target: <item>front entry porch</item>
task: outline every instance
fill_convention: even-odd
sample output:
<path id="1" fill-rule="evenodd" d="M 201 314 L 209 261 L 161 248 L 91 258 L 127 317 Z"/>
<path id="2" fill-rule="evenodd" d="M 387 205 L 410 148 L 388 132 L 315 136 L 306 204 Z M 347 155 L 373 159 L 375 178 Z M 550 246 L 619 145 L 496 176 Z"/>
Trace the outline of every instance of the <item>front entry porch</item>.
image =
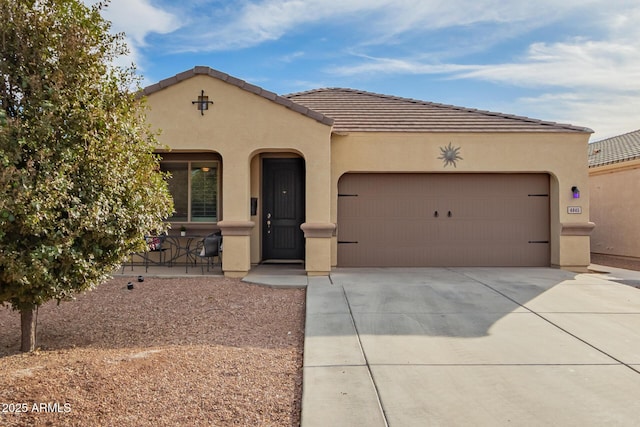
<path id="1" fill-rule="evenodd" d="M 303 288 L 307 286 L 310 281 L 324 280 L 328 285 L 330 282 L 329 276 L 319 277 L 308 276 L 303 264 L 286 264 L 263 264 L 253 265 L 248 273 L 242 280 L 243 282 L 280 288 L 294 287 L 295 288 Z M 171 267 L 167 266 L 159 266 L 151 265 L 145 273 L 145 265 L 126 265 L 123 271 L 122 267 L 112 274 L 115 279 L 122 279 L 123 283 L 130 282 L 135 284 L 139 276 L 146 277 L 176 278 L 181 277 L 205 278 L 216 277 L 224 277 L 223 273 L 219 265 L 212 268 L 207 272 L 206 267 L 203 274 L 200 266 L 190 268 L 185 272 L 184 268 L 175 266 Z"/>

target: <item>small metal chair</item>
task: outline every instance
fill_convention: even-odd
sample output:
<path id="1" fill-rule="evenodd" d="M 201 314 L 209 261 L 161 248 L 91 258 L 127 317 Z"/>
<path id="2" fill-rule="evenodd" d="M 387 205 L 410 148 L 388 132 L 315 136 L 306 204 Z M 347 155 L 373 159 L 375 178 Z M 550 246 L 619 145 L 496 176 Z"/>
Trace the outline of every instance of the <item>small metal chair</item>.
<path id="1" fill-rule="evenodd" d="M 215 267 L 214 257 L 218 257 L 218 262 L 222 265 L 221 259 L 222 245 L 222 235 L 215 233 L 207 236 L 199 242 L 196 250 L 196 254 L 199 258 L 207 260 L 207 272 L 210 272 L 210 266 Z M 202 274 L 204 274 L 204 262 L 201 264 Z"/>

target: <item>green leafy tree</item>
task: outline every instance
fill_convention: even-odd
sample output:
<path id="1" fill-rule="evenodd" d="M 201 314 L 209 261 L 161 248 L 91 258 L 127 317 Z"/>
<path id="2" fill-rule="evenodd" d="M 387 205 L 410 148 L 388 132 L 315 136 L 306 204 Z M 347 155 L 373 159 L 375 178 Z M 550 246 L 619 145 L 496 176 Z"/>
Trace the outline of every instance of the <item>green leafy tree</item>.
<path id="1" fill-rule="evenodd" d="M 37 307 L 52 299 L 61 301 L 104 282 L 132 251 L 144 250 L 144 234 L 165 230 L 164 220 L 173 210 L 173 203 L 159 168 L 159 159 L 152 153 L 157 141 L 145 122 L 145 104 L 132 89 L 140 87 L 134 68 L 114 67 L 114 59 L 126 53 L 123 36 L 110 34 L 110 23 L 101 17 L 102 3 L 89 7 L 78 0 L 0 0 L 0 303 L 21 312 L 22 352 L 35 349 Z"/>

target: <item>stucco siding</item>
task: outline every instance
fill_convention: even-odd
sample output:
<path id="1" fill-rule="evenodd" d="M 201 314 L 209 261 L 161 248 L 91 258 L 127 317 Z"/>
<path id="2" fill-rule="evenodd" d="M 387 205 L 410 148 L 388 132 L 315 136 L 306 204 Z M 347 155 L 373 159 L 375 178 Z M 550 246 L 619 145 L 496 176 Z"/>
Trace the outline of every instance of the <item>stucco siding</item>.
<path id="1" fill-rule="evenodd" d="M 549 249 L 550 265 L 587 267 L 589 260 L 589 225 L 590 216 L 586 150 L 589 133 L 588 129 L 519 117 L 348 90 L 321 90 L 317 93 L 282 97 L 207 67 L 196 67 L 144 89 L 150 108 L 147 118 L 153 130 L 159 131 L 159 152 L 169 147 L 171 152 L 190 153 L 195 158 L 204 153 L 215 153 L 220 160 L 219 216 L 217 226 L 225 237 L 223 264 L 224 274 L 242 276 L 249 270 L 250 264 L 264 261 L 263 236 L 269 231 L 268 210 L 264 207 L 263 166 L 266 158 L 296 157 L 304 160 L 304 222 L 300 226 L 305 235 L 305 268 L 309 274 L 328 274 L 337 257 L 337 236 L 334 230 L 337 220 L 338 183 L 343 174 L 359 172 L 482 174 L 521 173 L 544 174 L 549 176 Z M 212 102 L 203 113 L 193 103 L 202 93 Z M 580 188 L 581 199 L 572 199 L 571 189 L 574 185 Z M 582 211 L 578 214 L 568 213 L 568 207 L 578 205 Z M 257 198 L 257 212 L 251 213 L 251 198 Z M 443 158 L 448 148 L 455 151 L 453 158 Z"/>
<path id="2" fill-rule="evenodd" d="M 640 209 L 640 164 L 633 168 L 620 170 L 612 169 L 604 173 L 599 173 L 598 169 L 593 170 L 590 178 L 591 210 L 591 217 L 596 226 L 591 236 L 591 251 L 595 253 L 631 257 L 640 257 L 640 224 L 638 220 Z"/>
<path id="3" fill-rule="evenodd" d="M 263 156 L 302 157 L 305 163 L 306 185 L 306 222 L 330 223 L 330 152 L 331 125 L 313 118 L 318 114 L 306 115 L 252 92 L 207 75 L 196 75 L 190 78 L 151 93 L 148 98 L 149 110 L 147 118 L 154 131 L 159 131 L 159 151 L 169 147 L 172 152 L 215 152 L 221 156 L 221 204 L 223 208 L 219 225 L 225 236 L 225 228 L 242 229 L 245 234 L 230 236 L 228 230 L 222 269 L 231 275 L 245 275 L 252 263 L 260 262 L 261 204 L 261 160 Z M 203 115 L 193 104 L 202 90 L 212 103 Z M 250 197 L 259 198 L 257 215 L 250 215 Z M 313 266 L 324 265 L 327 273 L 330 265 L 328 257 L 324 263 L 312 253 Z"/>
<path id="4" fill-rule="evenodd" d="M 306 203 L 313 220 L 328 221 L 328 210 L 319 209 L 318 203 L 327 205 L 329 200 L 329 172 L 325 166 L 330 160 L 330 127 L 247 91 L 207 76 L 196 76 L 149 96 L 150 109 L 148 119 L 155 129 L 161 131 L 158 139 L 161 146 L 168 146 L 175 151 L 213 150 L 221 155 L 224 174 L 223 178 L 224 210 L 225 218 L 249 220 L 248 201 L 250 197 L 250 163 L 254 156 L 263 152 L 295 152 L 307 160 L 307 172 L 316 178 L 309 181 L 311 193 L 317 195 Z M 192 104 L 202 89 L 214 103 L 203 115 Z"/>
<path id="5" fill-rule="evenodd" d="M 589 192 L 586 149 L 589 135 L 576 133 L 385 133 L 362 133 L 351 133 L 341 136 L 334 135 L 332 142 L 332 222 L 337 222 L 337 197 L 338 181 L 343 174 L 350 172 L 417 172 L 468 173 L 548 173 L 550 177 L 550 196 L 551 264 L 563 266 L 585 266 L 589 264 L 589 236 L 561 236 L 564 223 L 588 223 L 590 218 L 589 205 Z M 446 165 L 442 159 L 442 149 L 450 144 L 459 150 L 460 160 L 454 165 Z M 337 237 L 333 242 L 332 264 L 337 265 Z M 578 205 L 582 208 L 582 214 L 569 214 L 567 207 Z M 570 189 L 576 185 L 581 191 L 580 199 L 574 200 Z"/>

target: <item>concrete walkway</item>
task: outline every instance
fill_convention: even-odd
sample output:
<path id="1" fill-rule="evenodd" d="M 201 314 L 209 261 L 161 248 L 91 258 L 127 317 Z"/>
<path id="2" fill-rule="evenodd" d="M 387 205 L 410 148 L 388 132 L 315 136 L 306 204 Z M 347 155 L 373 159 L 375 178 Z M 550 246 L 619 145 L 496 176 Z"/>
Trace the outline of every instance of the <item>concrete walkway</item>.
<path id="1" fill-rule="evenodd" d="M 640 273 L 594 266 L 596 270 L 611 274 L 579 274 L 547 268 L 336 269 L 331 276 L 332 283 L 308 282 L 302 412 L 302 426 L 366 426 L 545 425 L 571 426 L 636 425 L 640 416 L 640 290 L 630 285 L 640 284 Z"/>
<path id="2" fill-rule="evenodd" d="M 297 287 L 307 287 L 309 280 L 302 264 L 260 264 L 252 267 L 248 274 L 241 280 L 244 282 L 265 285 L 278 288 Z M 328 277 L 326 279 L 328 284 Z"/>

